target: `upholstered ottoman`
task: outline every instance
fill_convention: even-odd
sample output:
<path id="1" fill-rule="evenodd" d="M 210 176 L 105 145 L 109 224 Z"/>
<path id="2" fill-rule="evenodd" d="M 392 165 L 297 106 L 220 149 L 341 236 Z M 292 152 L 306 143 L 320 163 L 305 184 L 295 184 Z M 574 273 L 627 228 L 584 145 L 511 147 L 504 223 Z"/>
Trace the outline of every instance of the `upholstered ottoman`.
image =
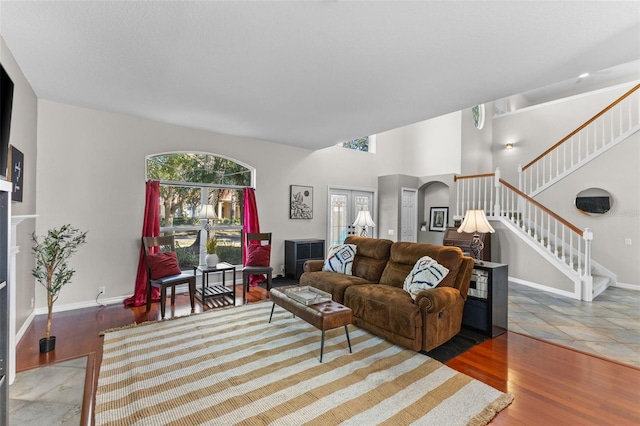
<path id="1" fill-rule="evenodd" d="M 312 305 L 305 305 L 287 296 L 286 289 L 298 286 L 287 286 L 289 287 L 272 288 L 270 291 L 270 297 L 273 304 L 269 321 L 271 321 L 276 304 L 277 305 L 292 313 L 295 316 L 300 318 L 306 322 L 322 331 L 320 362 L 322 362 L 325 336 L 325 331 L 340 327 L 344 327 L 350 354 L 351 350 L 350 340 L 347 326 L 352 323 L 352 313 L 351 309 L 339 303 L 332 301 L 324 302 Z"/>

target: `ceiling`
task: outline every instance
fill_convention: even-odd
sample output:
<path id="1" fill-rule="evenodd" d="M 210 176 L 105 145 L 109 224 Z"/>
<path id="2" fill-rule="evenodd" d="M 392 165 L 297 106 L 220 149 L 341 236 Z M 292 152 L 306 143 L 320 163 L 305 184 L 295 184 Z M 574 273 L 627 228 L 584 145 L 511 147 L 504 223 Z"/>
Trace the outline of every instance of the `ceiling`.
<path id="1" fill-rule="evenodd" d="M 0 1 L 0 34 L 39 98 L 228 134 L 251 137 L 315 150 L 358 137 L 393 129 L 482 103 L 568 81 L 574 85 L 578 75 L 634 62 L 640 58 L 640 2 L 592 1 L 448 1 L 288 1 L 146 1 Z M 639 74 L 637 62 L 631 70 Z"/>

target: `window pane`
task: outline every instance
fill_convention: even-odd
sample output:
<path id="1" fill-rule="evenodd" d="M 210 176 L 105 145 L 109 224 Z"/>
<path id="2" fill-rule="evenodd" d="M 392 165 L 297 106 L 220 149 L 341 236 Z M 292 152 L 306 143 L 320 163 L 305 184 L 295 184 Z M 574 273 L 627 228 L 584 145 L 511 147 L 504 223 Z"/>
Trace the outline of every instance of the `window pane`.
<path id="1" fill-rule="evenodd" d="M 231 160 L 213 155 L 198 153 L 172 153 L 149 157 L 147 161 L 147 178 L 173 182 L 200 183 L 236 186 L 248 186 L 252 184 L 251 171 L 246 167 Z"/>
<path id="2" fill-rule="evenodd" d="M 200 196 L 201 192 L 199 188 L 182 187 L 165 185 L 160 185 L 160 209 L 161 227 L 199 226 L 200 222 L 198 217 L 198 213 L 200 206 Z"/>
<path id="3" fill-rule="evenodd" d="M 167 232 L 162 232 L 161 235 L 175 235 L 176 252 L 180 269 L 184 271 L 190 270 L 199 264 L 199 231 L 171 231 Z"/>
<path id="4" fill-rule="evenodd" d="M 369 151 L 369 137 L 364 137 L 362 138 L 354 139 L 354 140 L 347 142 L 341 144 L 342 147 L 346 148 L 360 151 L 367 152 Z"/>
<path id="5" fill-rule="evenodd" d="M 242 225 L 242 209 L 243 205 L 242 200 L 243 195 L 241 190 L 218 188 L 208 188 L 208 203 L 213 206 L 217 217 L 213 222 L 217 224 L 228 225 Z"/>

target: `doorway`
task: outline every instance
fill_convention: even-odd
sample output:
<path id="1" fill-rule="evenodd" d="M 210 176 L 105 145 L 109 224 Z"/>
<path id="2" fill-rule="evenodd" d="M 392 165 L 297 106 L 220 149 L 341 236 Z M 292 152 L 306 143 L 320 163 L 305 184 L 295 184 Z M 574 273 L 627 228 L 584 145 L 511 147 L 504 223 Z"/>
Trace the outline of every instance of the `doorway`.
<path id="1" fill-rule="evenodd" d="M 327 235 L 327 248 L 344 243 L 344 239 L 349 235 L 361 234 L 362 229 L 358 227 L 358 229 L 352 225 L 355 220 L 357 215 L 360 210 L 369 210 L 375 222 L 374 199 L 374 191 L 345 189 L 341 188 L 329 188 L 329 203 L 327 223 L 328 224 Z M 373 236 L 374 230 L 372 227 L 366 227 L 367 235 Z"/>
<path id="2" fill-rule="evenodd" d="M 401 230 L 400 241 L 407 242 L 417 242 L 417 220 L 418 198 L 418 190 L 410 188 L 401 188 Z"/>

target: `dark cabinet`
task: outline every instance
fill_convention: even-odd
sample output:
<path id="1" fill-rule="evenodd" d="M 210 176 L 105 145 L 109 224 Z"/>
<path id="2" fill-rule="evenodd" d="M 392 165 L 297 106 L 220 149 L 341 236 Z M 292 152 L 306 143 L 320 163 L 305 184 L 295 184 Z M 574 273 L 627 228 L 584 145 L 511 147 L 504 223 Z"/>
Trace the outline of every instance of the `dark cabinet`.
<path id="1" fill-rule="evenodd" d="M 303 272 L 303 268 L 305 260 L 320 260 L 324 259 L 325 253 L 325 241 L 318 239 L 299 239 L 297 240 L 285 240 L 285 276 L 296 279 L 298 279 Z"/>
<path id="2" fill-rule="evenodd" d="M 469 292 L 465 303 L 462 324 L 465 328 L 469 328 L 491 337 L 495 337 L 507 331 L 508 295 L 508 265 L 489 262 L 483 262 L 475 264 L 472 274 Z"/>
<path id="3" fill-rule="evenodd" d="M 471 252 L 471 244 L 473 237 L 473 233 L 458 233 L 455 227 L 446 228 L 443 240 L 443 245 L 448 246 L 456 246 L 462 249 L 463 252 L 472 257 Z M 481 233 L 479 236 L 484 245 L 484 248 L 481 255 L 483 261 L 491 261 L 491 233 Z"/>

